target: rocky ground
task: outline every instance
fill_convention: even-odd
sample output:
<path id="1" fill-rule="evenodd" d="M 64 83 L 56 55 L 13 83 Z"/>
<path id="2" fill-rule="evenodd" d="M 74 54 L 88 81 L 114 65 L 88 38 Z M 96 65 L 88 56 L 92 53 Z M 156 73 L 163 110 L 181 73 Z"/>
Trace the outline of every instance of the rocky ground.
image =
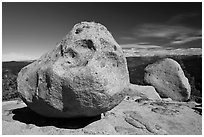
<path id="1" fill-rule="evenodd" d="M 89 118 L 71 119 L 62 119 L 46 118 L 39 115 L 30 110 L 22 101 L 8 101 L 2 103 L 2 120 L 2 129 L 3 135 L 26 134 L 30 134 L 35 135 L 39 134 L 41 135 L 45 134 L 46 135 L 55 134 L 59 135 L 70 134 L 93 134 L 112 135 L 116 134 L 125 135 L 151 135 L 155 134 L 188 135 L 202 135 L 202 115 L 196 110 L 199 110 L 199 104 L 192 102 L 185 103 L 183 102 L 175 102 L 170 100 L 154 101 L 138 97 L 126 97 L 120 104 L 110 111 L 106 113 L 99 116 Z"/>

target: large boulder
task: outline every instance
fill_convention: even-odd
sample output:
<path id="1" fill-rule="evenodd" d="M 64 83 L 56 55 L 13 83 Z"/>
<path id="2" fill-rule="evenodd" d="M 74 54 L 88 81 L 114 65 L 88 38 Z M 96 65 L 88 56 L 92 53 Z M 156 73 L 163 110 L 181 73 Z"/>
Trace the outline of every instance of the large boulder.
<path id="1" fill-rule="evenodd" d="M 114 39 L 108 30 L 102 24 L 91 22 L 83 22 L 75 25 L 73 28 L 57 46 L 56 48 L 40 57 L 40 59 L 25 67 L 19 72 L 17 80 L 18 84 L 18 91 L 22 97 L 22 100 L 34 111 L 42 115 L 49 117 L 64 117 L 68 118 L 98 115 L 111 109 L 117 105 L 124 99 L 125 95 L 124 93 L 128 90 L 129 80 L 129 75 L 126 61 L 122 49 Z"/>
<path id="2" fill-rule="evenodd" d="M 161 60 L 153 64 L 148 65 L 145 69 L 145 74 L 144 78 L 145 82 L 146 82 L 155 87 L 157 91 L 160 95 L 162 97 L 168 97 L 178 101 L 185 101 L 189 99 L 190 98 L 191 88 L 187 78 L 185 76 L 183 71 L 181 67 L 175 60 L 168 58 Z"/>

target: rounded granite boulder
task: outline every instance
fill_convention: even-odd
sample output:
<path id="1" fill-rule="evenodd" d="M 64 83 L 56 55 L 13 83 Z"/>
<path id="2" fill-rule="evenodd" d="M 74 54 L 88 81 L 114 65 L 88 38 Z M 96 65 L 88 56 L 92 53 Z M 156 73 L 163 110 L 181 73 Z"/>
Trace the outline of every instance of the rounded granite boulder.
<path id="1" fill-rule="evenodd" d="M 183 71 L 180 65 L 174 60 L 169 58 L 165 58 L 167 59 L 160 60 L 155 63 L 148 65 L 145 69 L 145 74 L 144 78 L 145 82 L 146 82 L 155 87 L 155 88 L 162 98 L 163 97 L 168 97 L 174 100 L 181 101 L 187 101 L 190 97 L 191 91 L 191 87 L 188 80 L 185 76 Z"/>
<path id="2" fill-rule="evenodd" d="M 27 105 L 31 109 L 39 114 L 49 117 L 64 117 L 68 118 L 90 116 L 95 116 L 110 110 L 121 102 L 125 98 L 125 93 L 128 89 L 129 81 L 129 75 L 127 67 L 127 63 L 121 47 L 119 46 L 110 33 L 104 26 L 98 23 L 90 22 L 82 22 L 75 25 L 73 28 L 57 46 L 56 48 L 40 57 L 40 58 L 31 64 L 25 67 L 19 72 L 17 80 L 18 84 L 18 90 L 23 100 Z"/>

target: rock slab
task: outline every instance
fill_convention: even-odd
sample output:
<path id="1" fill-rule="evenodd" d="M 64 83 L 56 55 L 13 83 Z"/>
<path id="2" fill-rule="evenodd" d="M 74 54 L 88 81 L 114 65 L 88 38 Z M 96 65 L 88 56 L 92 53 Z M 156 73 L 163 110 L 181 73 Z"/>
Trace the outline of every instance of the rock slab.
<path id="1" fill-rule="evenodd" d="M 156 91 L 154 87 L 152 86 L 143 86 L 134 84 L 130 84 L 129 87 L 129 92 L 127 92 L 127 95 L 130 96 L 137 96 L 151 100 L 162 100 L 159 95 Z"/>
<path id="2" fill-rule="evenodd" d="M 156 101 L 146 100 L 138 102 L 127 100 L 123 100 L 122 102 L 111 110 L 107 112 L 103 118 L 94 120 L 86 124 L 81 127 L 77 126 L 83 120 L 71 120 L 72 122 L 67 118 L 62 120 L 50 118 L 43 117 L 40 115 L 34 114 L 34 112 L 24 110 L 28 110 L 26 106 L 23 102 L 17 103 L 13 101 L 3 102 L 2 105 L 2 135 L 22 135 L 20 134 L 28 135 L 90 135 L 156 135 L 160 134 L 179 135 L 202 135 L 202 116 L 195 112 L 195 110 L 190 107 L 186 106 L 189 102 L 172 102 Z"/>
<path id="3" fill-rule="evenodd" d="M 56 48 L 40 57 L 38 60 L 25 67 L 19 72 L 17 80 L 18 84 L 18 90 L 24 102 L 34 111 L 46 117 L 63 117 L 70 118 L 74 117 L 95 116 L 107 111 L 110 110 L 121 102 L 125 96 L 124 93 L 126 91 L 129 84 L 129 77 L 126 60 L 123 54 L 122 49 L 114 39 L 106 27 L 98 23 L 90 22 L 83 22 L 75 25 L 73 28 L 63 39 L 57 46 Z"/>
<path id="4" fill-rule="evenodd" d="M 144 80 L 149 84 L 155 87 L 155 88 L 162 98 L 163 97 L 168 97 L 174 100 L 179 101 L 185 101 L 189 99 L 190 97 L 191 92 L 191 88 L 188 80 L 185 76 L 183 71 L 180 65 L 175 60 L 168 58 L 166 58 L 155 63 L 148 65 L 145 69 L 145 73 Z"/>

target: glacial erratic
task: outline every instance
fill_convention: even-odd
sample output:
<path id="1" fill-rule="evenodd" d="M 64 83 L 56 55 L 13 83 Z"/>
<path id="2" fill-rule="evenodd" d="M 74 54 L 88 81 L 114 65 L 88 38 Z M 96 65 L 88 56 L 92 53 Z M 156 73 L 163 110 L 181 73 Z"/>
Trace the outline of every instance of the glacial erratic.
<path id="1" fill-rule="evenodd" d="M 24 102 L 34 111 L 42 115 L 49 117 L 68 117 L 66 118 L 89 116 L 95 116 L 107 111 L 110 110 L 117 105 L 124 99 L 127 88 L 129 84 L 129 75 L 127 67 L 127 63 L 121 47 L 119 46 L 105 26 L 98 23 L 90 22 L 82 22 L 75 25 L 71 31 L 66 35 L 56 48 L 40 57 L 38 60 L 25 67 L 19 72 L 17 81 L 18 83 L 18 90 Z"/>
<path id="2" fill-rule="evenodd" d="M 155 87 L 155 88 L 162 98 L 163 97 L 168 97 L 174 100 L 179 101 L 187 101 L 190 97 L 191 91 L 191 87 L 188 80 L 185 76 L 183 71 L 180 65 L 174 60 L 169 58 L 165 58 L 165 59 L 160 60 L 155 63 L 148 65 L 145 69 L 145 73 L 144 80 L 149 84 Z"/>

